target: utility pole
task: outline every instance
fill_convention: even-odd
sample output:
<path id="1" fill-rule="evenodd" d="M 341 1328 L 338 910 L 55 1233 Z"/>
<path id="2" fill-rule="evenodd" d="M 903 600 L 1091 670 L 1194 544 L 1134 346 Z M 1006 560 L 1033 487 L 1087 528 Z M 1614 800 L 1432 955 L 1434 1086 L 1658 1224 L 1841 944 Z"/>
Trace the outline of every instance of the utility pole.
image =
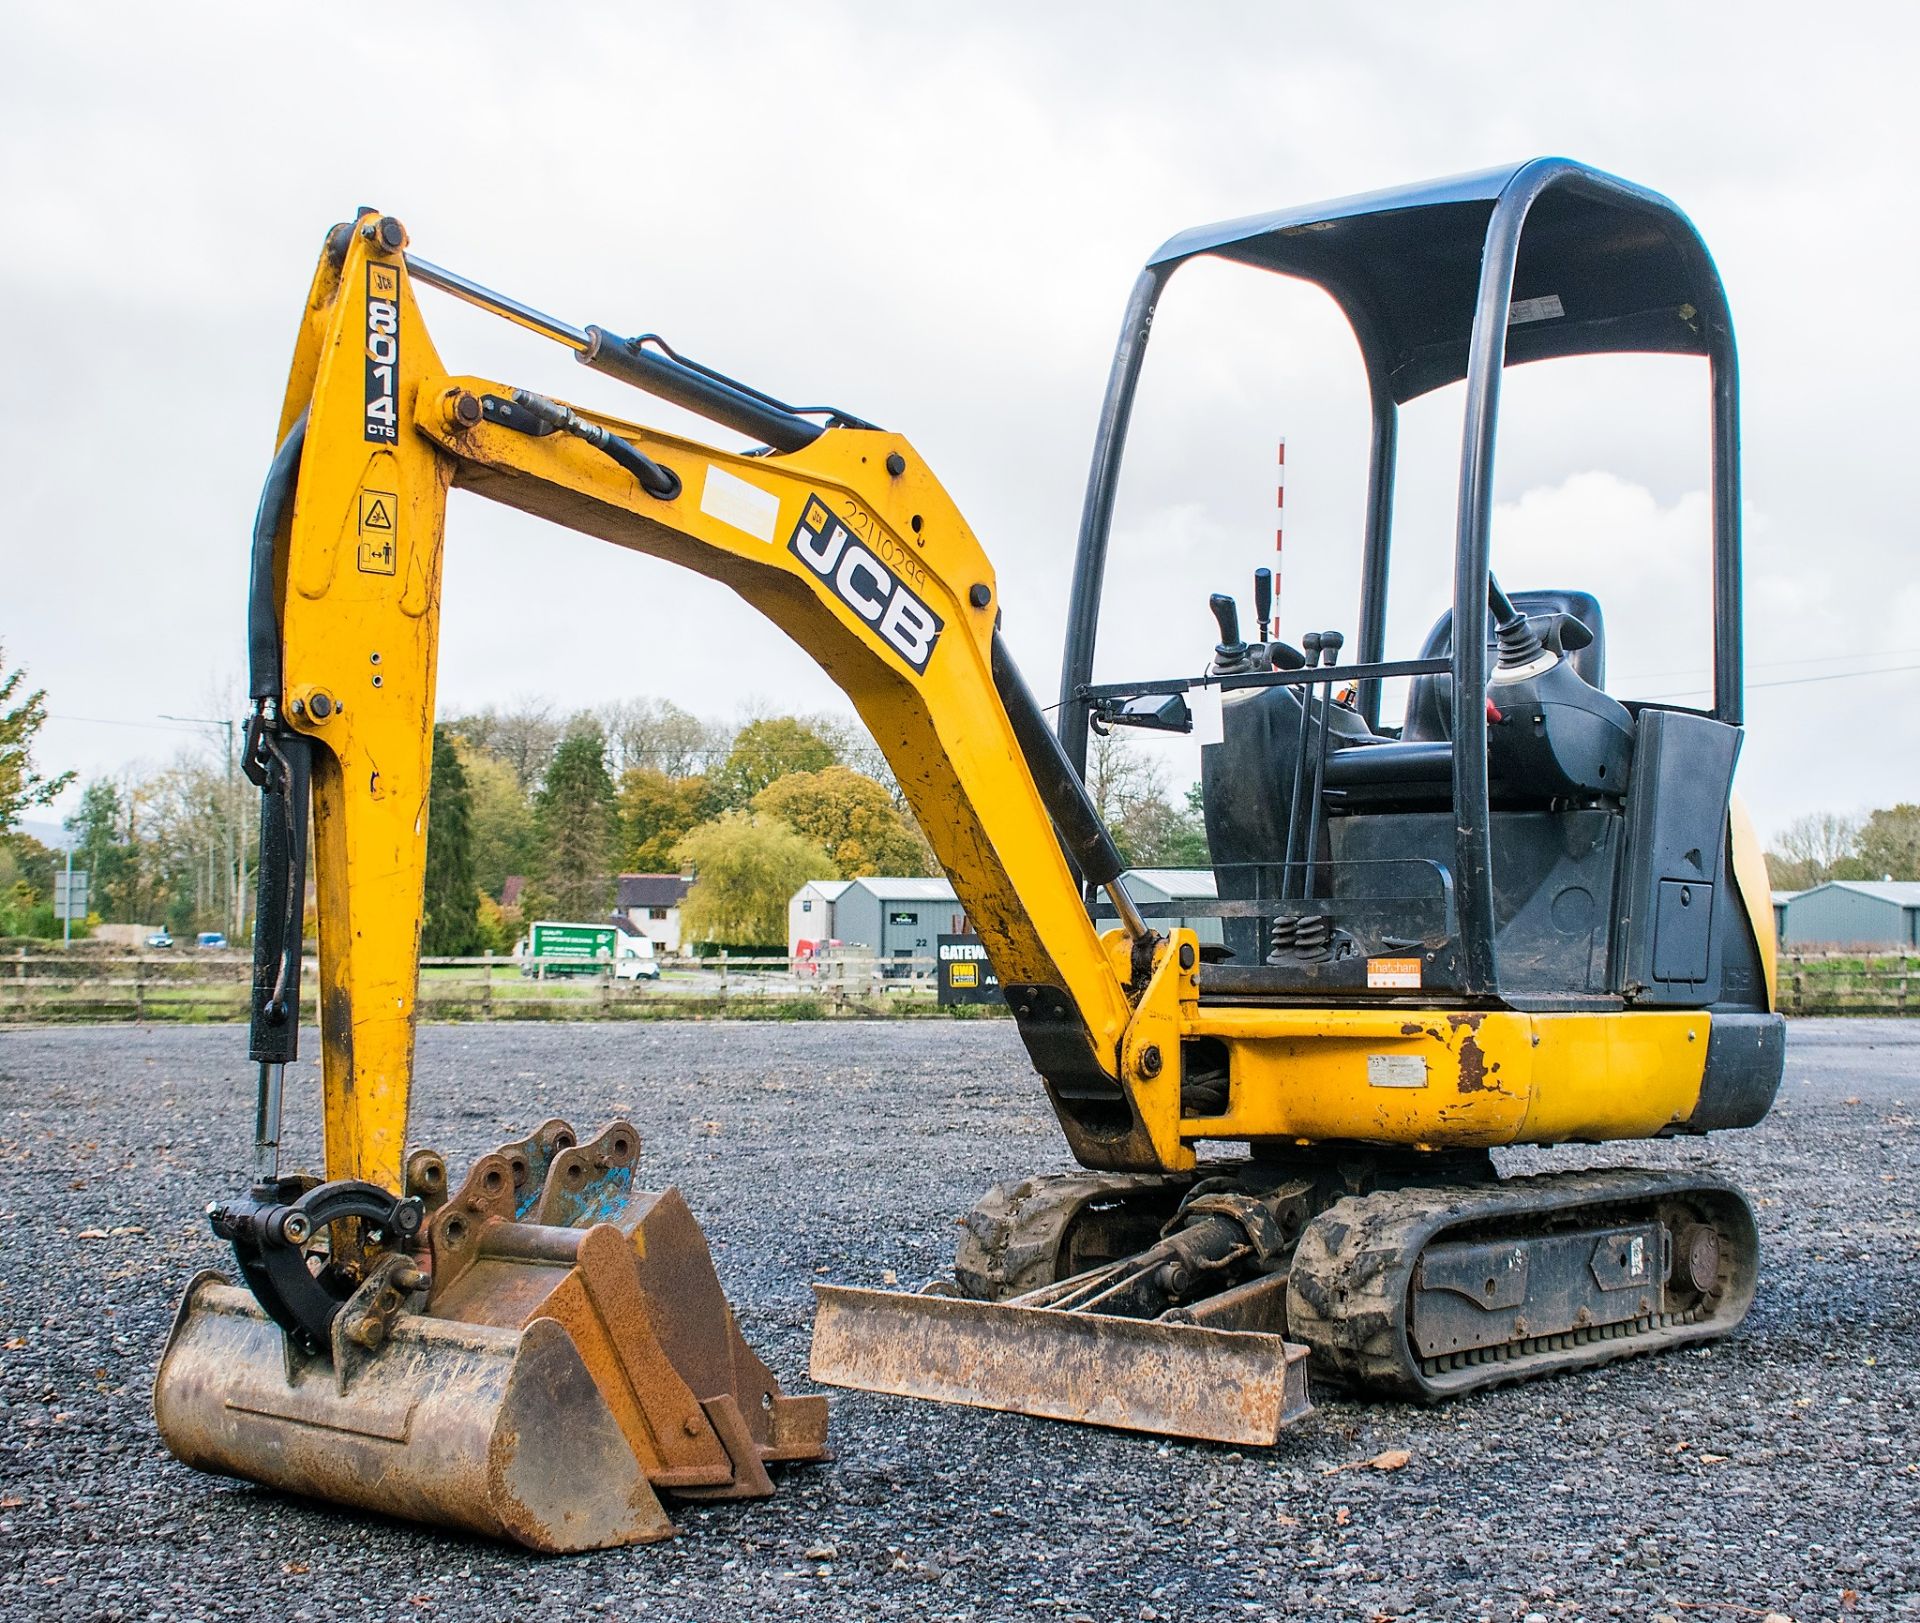
<path id="1" fill-rule="evenodd" d="M 230 892 L 231 943 L 238 944 L 245 936 L 245 887 L 242 869 L 243 855 L 238 844 L 242 813 L 239 798 L 236 750 L 236 722 L 230 718 L 187 717 L 163 714 L 160 719 L 224 728 L 226 748 L 227 810 L 223 822 L 225 826 L 226 869 Z"/>

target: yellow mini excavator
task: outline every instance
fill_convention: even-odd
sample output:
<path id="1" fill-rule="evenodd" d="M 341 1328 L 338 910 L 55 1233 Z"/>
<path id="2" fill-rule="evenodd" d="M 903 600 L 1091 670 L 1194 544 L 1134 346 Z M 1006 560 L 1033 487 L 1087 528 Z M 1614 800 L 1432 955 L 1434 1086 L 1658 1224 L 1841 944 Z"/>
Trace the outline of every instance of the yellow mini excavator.
<path id="1" fill-rule="evenodd" d="M 1425 1400 L 1726 1334 L 1754 1294 L 1758 1237 L 1743 1196 L 1709 1175 L 1628 1169 L 1498 1177 L 1491 1147 L 1639 1139 L 1753 1125 L 1770 1107 L 1783 1066 L 1770 901 L 1755 839 L 1731 793 L 1743 701 L 1736 362 L 1725 295 L 1700 237 L 1665 198 L 1569 161 L 1551 160 L 1185 232 L 1154 255 L 1133 292 L 1104 405 L 1079 545 L 1057 726 L 1050 726 L 1005 648 L 995 573 L 954 504 L 905 440 L 840 411 L 797 409 L 647 337 L 568 325 L 413 255 L 399 221 L 370 211 L 329 233 L 306 309 L 253 545 L 247 769 L 264 794 L 251 1049 L 260 1077 L 254 1186 L 211 1209 L 242 1284 L 205 1274 L 189 1287 L 155 1384 L 160 1430 L 181 1459 L 288 1489 L 567 1550 L 656 1538 L 672 1530 L 660 1498 L 768 1494 L 771 1464 L 824 1457 L 824 1400 L 786 1395 L 738 1334 L 694 1219 L 677 1194 L 637 1188 L 638 1131 L 622 1121 L 587 1139 L 552 1121 L 451 1177 L 443 1157 L 407 1143 L 445 500 L 453 485 L 724 581 L 806 649 L 848 695 L 885 753 L 980 937 L 1081 1172 L 998 1184 L 965 1220 L 954 1279 L 912 1295 L 820 1286 L 811 1371 L 819 1381 L 1149 1431 L 1263 1444 L 1308 1409 L 1307 1378 Z M 1337 631 L 1280 640 L 1261 574 L 1248 639 L 1231 596 L 1211 597 L 1219 640 L 1175 673 L 1093 682 L 1108 530 L 1132 400 L 1158 295 L 1180 265 L 1211 255 L 1320 285 L 1351 320 L 1372 396 L 1373 442 L 1353 659 Z M 1601 605 L 1587 588 L 1504 591 L 1488 570 L 1494 430 L 1506 365 L 1623 350 L 1703 356 L 1712 377 L 1713 703 L 1704 709 L 1610 697 Z M 1216 887 L 1217 942 L 1135 904 L 1081 779 L 1089 728 L 1193 729 L 1191 693 L 1218 691 L 1221 737 L 1202 747 L 1203 801 Z M 1387 658 L 1385 616 L 1398 406 L 1463 379 L 1465 424 L 1452 596 L 1414 658 Z M 425 285 L 562 343 L 584 364 L 752 438 L 734 454 L 443 366 L 415 304 Z M 325 1177 L 285 1174 L 278 1156 L 281 1075 L 295 1051 L 309 829 L 319 917 Z M 1382 717 L 1382 684 L 1409 678 L 1405 717 Z"/>

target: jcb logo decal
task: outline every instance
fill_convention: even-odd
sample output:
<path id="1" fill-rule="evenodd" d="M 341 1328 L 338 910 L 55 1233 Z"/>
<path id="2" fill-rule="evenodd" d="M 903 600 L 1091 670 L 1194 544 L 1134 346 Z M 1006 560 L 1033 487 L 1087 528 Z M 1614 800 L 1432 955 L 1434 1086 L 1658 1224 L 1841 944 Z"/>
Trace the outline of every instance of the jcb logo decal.
<path id="1" fill-rule="evenodd" d="M 810 499 L 790 539 L 789 550 L 798 557 L 862 618 L 876 626 L 881 636 L 917 672 L 924 672 L 944 622 L 816 499 Z"/>

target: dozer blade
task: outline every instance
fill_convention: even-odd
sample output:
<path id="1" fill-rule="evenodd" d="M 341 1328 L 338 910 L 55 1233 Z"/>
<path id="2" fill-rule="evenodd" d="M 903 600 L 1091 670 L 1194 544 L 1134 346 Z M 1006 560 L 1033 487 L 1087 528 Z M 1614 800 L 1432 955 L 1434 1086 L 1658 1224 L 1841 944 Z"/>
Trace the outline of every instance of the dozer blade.
<path id="1" fill-rule="evenodd" d="M 1268 1446 L 1311 1409 L 1306 1374 L 1307 1349 L 1274 1334 L 916 1294 L 816 1285 L 817 1306 L 810 1366 L 811 1378 L 826 1384 L 1144 1432 L 1250 1446 Z"/>
<path id="2" fill-rule="evenodd" d="M 374 1265 L 332 1321 L 330 1347 L 304 1353 L 250 1294 L 206 1273 L 189 1286 L 155 1379 L 155 1412 L 163 1440 L 184 1463 L 292 1492 L 512 1540 L 539 1552 L 564 1553 L 661 1539 L 676 1531 L 660 1498 L 760 1498 L 775 1491 L 769 1465 L 825 1459 L 825 1398 L 787 1396 L 739 1333 L 699 1227 L 678 1192 L 634 1189 L 639 1134 L 620 1122 L 584 1146 L 559 1122 L 479 1160 L 451 1199 L 437 1155 L 415 1152 L 408 1181 L 431 1200 L 423 1258 L 391 1253 Z"/>

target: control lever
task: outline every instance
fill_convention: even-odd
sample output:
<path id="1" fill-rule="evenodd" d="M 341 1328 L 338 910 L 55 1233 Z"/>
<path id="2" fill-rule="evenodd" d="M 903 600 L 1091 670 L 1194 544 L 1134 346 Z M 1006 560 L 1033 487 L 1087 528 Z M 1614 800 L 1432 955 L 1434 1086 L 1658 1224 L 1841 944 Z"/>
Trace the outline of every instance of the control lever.
<path id="1" fill-rule="evenodd" d="M 1273 603 L 1272 571 L 1264 567 L 1254 570 L 1254 610 L 1257 622 L 1258 640 L 1262 643 L 1268 642 Z"/>
<path id="2" fill-rule="evenodd" d="M 1214 665 L 1217 671 L 1240 671 L 1249 663 L 1249 647 L 1240 637 L 1237 604 L 1232 596 L 1216 592 L 1209 597 L 1209 606 L 1220 632 L 1220 642 L 1216 648 Z"/>
<path id="3" fill-rule="evenodd" d="M 1321 688 L 1319 732 L 1307 837 L 1305 881 L 1301 895 L 1311 897 L 1314 893 L 1317 863 L 1317 844 L 1320 826 L 1329 743 L 1333 685 L 1329 677 Z M 1322 664 L 1328 668 L 1335 667 L 1344 639 L 1339 631 L 1327 631 L 1321 636 Z"/>
<path id="4" fill-rule="evenodd" d="M 1302 815 L 1301 795 L 1305 782 L 1304 769 L 1310 738 L 1312 683 L 1301 685 L 1301 709 L 1296 740 L 1295 760 L 1289 799 L 1288 838 L 1282 877 L 1281 894 L 1283 900 L 1293 897 L 1295 854 Z M 1320 633 L 1308 632 L 1302 638 L 1308 669 L 1318 665 L 1321 642 Z"/>

